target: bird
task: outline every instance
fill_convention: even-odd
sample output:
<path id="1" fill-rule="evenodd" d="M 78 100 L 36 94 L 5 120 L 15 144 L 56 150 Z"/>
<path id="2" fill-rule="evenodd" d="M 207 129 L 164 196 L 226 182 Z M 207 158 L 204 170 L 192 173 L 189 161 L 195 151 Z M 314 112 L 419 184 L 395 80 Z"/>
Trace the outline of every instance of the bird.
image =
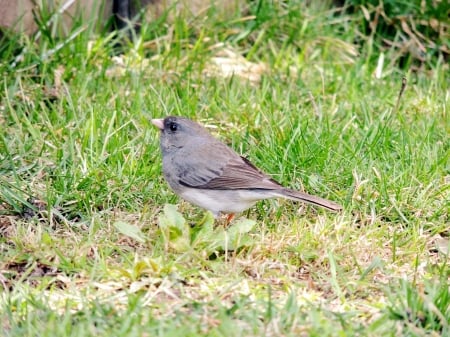
<path id="1" fill-rule="evenodd" d="M 206 128 L 191 119 L 179 116 L 170 116 L 160 119 L 151 119 L 152 124 L 160 130 L 160 147 L 162 155 L 162 169 L 164 177 L 170 187 L 178 196 L 195 205 L 210 211 L 216 219 L 221 214 L 228 214 L 228 223 L 233 218 L 235 213 L 239 213 L 250 208 L 257 202 L 265 199 L 282 198 L 309 203 L 335 212 L 342 211 L 342 206 L 332 201 L 284 187 L 268 175 L 259 169 L 246 158 L 240 155 L 221 141 L 210 134 Z"/>

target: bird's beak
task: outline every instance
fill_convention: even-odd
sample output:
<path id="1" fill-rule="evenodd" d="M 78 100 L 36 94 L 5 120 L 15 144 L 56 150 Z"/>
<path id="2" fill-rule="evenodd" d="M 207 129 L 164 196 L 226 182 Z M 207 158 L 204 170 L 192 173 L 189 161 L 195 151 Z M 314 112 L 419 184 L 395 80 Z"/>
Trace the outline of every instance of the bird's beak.
<path id="1" fill-rule="evenodd" d="M 154 125 L 161 130 L 164 130 L 164 119 L 152 119 L 151 121 L 153 125 Z"/>

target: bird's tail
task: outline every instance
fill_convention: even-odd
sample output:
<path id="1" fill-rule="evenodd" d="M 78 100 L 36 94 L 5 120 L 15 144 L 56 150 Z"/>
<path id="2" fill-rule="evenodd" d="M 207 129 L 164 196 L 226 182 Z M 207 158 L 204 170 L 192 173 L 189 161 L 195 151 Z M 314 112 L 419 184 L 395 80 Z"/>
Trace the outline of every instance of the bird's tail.
<path id="1" fill-rule="evenodd" d="M 284 189 L 281 191 L 281 195 L 286 198 L 293 200 L 306 202 L 315 205 L 325 208 L 329 210 L 337 212 L 342 210 L 343 208 L 342 206 L 336 203 L 329 200 L 314 196 L 301 192 L 289 189 Z"/>

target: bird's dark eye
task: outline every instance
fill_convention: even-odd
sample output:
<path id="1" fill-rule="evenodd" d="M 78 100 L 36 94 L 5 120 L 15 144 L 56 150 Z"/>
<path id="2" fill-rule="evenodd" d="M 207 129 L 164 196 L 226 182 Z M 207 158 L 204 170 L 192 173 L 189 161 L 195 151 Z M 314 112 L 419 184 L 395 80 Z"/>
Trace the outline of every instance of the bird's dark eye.
<path id="1" fill-rule="evenodd" d="M 179 126 L 175 123 L 173 122 L 169 124 L 169 127 L 170 131 L 174 132 L 177 131 L 178 127 Z"/>

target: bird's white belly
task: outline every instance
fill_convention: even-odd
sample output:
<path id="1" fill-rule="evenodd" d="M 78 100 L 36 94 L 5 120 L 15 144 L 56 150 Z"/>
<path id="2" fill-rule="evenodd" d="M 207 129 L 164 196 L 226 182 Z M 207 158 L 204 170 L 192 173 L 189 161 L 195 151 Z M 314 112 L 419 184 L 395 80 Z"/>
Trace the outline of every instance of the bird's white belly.
<path id="1" fill-rule="evenodd" d="M 266 193 L 260 191 L 238 190 L 212 190 L 188 188 L 181 195 L 181 197 L 193 204 L 208 210 L 212 212 L 216 217 L 220 212 L 225 213 L 239 213 L 253 206 L 258 201 L 269 197 Z"/>

